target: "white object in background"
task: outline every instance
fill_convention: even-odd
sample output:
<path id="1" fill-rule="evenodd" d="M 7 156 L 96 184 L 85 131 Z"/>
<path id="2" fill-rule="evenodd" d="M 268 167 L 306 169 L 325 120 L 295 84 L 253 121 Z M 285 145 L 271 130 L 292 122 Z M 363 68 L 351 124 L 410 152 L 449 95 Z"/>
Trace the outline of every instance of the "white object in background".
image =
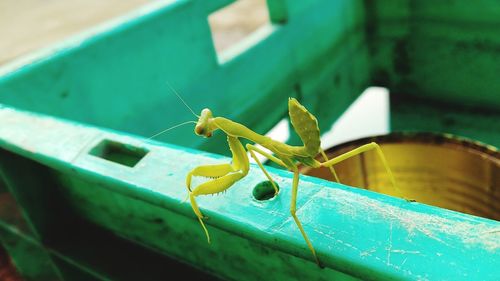
<path id="1" fill-rule="evenodd" d="M 342 115 L 333 125 L 330 130 L 324 133 L 321 138 L 322 148 L 328 148 L 338 144 L 357 139 L 374 135 L 387 134 L 390 129 L 389 93 L 388 89 L 380 87 L 369 87 L 359 97 Z"/>

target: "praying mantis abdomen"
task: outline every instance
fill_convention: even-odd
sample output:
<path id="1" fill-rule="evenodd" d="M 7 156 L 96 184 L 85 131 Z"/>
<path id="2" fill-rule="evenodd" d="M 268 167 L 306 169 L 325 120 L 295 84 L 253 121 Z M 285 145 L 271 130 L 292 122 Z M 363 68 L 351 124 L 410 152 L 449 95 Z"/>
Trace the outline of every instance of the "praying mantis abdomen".
<path id="1" fill-rule="evenodd" d="M 304 150 L 309 156 L 314 157 L 319 153 L 320 145 L 320 133 L 317 120 L 312 114 L 308 112 L 306 108 L 302 105 L 294 98 L 290 98 L 288 103 L 290 120 L 295 130 L 304 144 Z"/>

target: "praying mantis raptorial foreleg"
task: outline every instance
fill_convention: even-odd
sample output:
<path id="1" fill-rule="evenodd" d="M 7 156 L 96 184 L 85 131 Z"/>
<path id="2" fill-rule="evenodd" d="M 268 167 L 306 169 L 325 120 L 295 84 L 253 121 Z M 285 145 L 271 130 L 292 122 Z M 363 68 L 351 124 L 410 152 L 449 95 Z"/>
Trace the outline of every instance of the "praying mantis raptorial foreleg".
<path id="1" fill-rule="evenodd" d="M 224 164 L 200 166 L 195 168 L 187 174 L 186 183 L 189 197 L 193 210 L 201 224 L 210 243 L 210 238 L 206 227 L 203 222 L 204 218 L 196 202 L 196 197 L 201 195 L 216 194 L 230 188 L 233 184 L 247 175 L 250 167 L 246 150 L 254 158 L 264 174 L 274 187 L 276 195 L 279 190 L 269 174 L 255 155 L 258 153 L 293 172 L 292 191 L 290 213 L 294 220 L 316 261 L 320 264 L 314 248 L 296 214 L 299 179 L 299 172 L 297 164 L 301 163 L 314 168 L 328 167 L 338 182 L 338 178 L 333 169 L 333 165 L 351 157 L 370 150 L 375 150 L 386 168 L 392 184 L 396 188 L 394 178 L 380 147 L 375 143 L 369 143 L 332 159 L 328 159 L 320 147 L 319 129 L 316 118 L 310 113 L 295 98 L 289 98 L 289 107 L 290 121 L 304 144 L 303 146 L 290 146 L 254 132 L 243 125 L 222 117 L 214 117 L 209 109 L 204 109 L 201 113 L 195 127 L 195 134 L 209 138 L 215 130 L 222 130 L 228 137 L 228 141 L 233 157 L 232 164 Z M 191 180 L 193 176 L 208 177 L 212 179 L 191 189 Z M 247 144 L 245 149 L 238 138 L 244 138 L 259 144 L 272 152 L 272 154 L 266 152 L 251 144 Z M 319 162 L 314 158 L 321 152 L 326 162 Z"/>
<path id="2" fill-rule="evenodd" d="M 210 237 L 206 228 L 203 222 L 203 216 L 196 202 L 195 197 L 201 195 L 216 194 L 224 191 L 233 185 L 233 184 L 247 175 L 249 170 L 249 161 L 246 152 L 238 138 L 234 137 L 228 136 L 228 140 L 229 146 L 233 154 L 233 163 L 231 164 L 207 165 L 198 167 L 189 172 L 186 181 L 189 197 L 192 207 L 202 226 L 207 237 L 208 242 L 210 242 Z M 211 180 L 199 185 L 195 188 L 191 190 L 191 182 L 192 176 L 199 176 L 215 178 Z"/>

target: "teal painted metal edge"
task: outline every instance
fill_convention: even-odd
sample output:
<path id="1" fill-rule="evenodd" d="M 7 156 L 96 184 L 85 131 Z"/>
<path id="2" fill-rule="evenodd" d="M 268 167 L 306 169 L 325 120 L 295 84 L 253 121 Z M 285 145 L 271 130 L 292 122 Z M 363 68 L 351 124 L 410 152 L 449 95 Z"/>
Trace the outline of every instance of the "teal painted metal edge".
<path id="1" fill-rule="evenodd" d="M 61 120 L 4 107 L 0 111 L 0 119 L 7 122 L 0 129 L 1 147 L 51 168 L 64 185 L 67 200 L 85 218 L 120 235 L 147 245 L 175 257 L 186 260 L 208 271 L 216 271 L 228 278 L 244 269 L 248 280 L 259 277 L 264 272 L 276 271 L 276 277 L 296 277 L 297 272 L 312 277 L 352 276 L 363 279 L 445 279 L 451 276 L 454 280 L 481 279 L 488 280 L 500 275 L 500 241 L 499 222 L 414 203 L 301 175 L 298 213 L 326 269 L 321 269 L 316 266 L 289 213 L 291 175 L 285 171 L 270 169 L 282 189 L 279 197 L 266 202 L 252 200 L 251 188 L 264 179 L 259 170 L 254 167 L 246 178 L 236 184 L 223 196 L 199 198 L 200 207 L 210 218 L 207 223 L 213 238 L 212 246 L 206 243 L 203 233 L 188 204 L 183 202 L 186 194 L 184 176 L 189 169 L 201 164 L 228 162 L 228 158 L 193 150 L 176 147 Z M 88 154 L 89 150 L 104 139 L 146 149 L 150 152 L 132 169 Z M 122 217 L 128 213 L 134 213 L 138 216 L 157 216 L 162 220 L 160 224 L 137 218 Z M 113 209 L 102 213 L 101 206 Z M 222 268 L 218 263 L 222 260 L 228 263 Z"/>

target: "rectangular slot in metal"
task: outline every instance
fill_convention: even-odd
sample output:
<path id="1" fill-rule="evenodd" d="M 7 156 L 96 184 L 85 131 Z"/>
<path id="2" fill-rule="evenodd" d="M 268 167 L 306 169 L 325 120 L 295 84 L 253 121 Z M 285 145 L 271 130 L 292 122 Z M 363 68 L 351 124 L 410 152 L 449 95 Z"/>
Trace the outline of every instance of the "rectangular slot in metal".
<path id="1" fill-rule="evenodd" d="M 90 150 L 89 154 L 98 157 L 105 159 L 109 161 L 130 167 L 134 167 L 149 151 L 145 149 L 126 144 L 108 140 L 104 140 Z"/>

